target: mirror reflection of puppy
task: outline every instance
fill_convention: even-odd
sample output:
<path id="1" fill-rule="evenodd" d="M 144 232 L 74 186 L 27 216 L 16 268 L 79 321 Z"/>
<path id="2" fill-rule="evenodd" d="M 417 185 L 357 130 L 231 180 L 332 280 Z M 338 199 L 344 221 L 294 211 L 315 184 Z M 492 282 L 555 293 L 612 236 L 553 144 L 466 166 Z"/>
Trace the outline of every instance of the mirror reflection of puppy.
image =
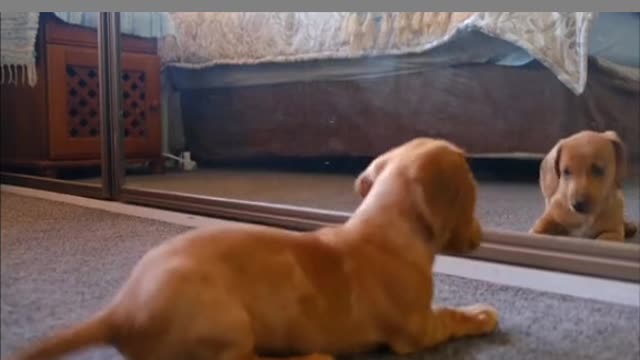
<path id="1" fill-rule="evenodd" d="M 537 221 L 530 232 L 534 233 L 578 237 L 616 241 L 624 241 L 625 237 L 632 237 L 638 229 L 635 225 L 624 220 L 624 198 L 621 190 L 626 170 L 625 147 L 615 131 L 598 132 L 590 131 L 581 131 L 558 142 L 541 162 L 539 184 L 544 197 L 546 207 L 544 213 Z"/>

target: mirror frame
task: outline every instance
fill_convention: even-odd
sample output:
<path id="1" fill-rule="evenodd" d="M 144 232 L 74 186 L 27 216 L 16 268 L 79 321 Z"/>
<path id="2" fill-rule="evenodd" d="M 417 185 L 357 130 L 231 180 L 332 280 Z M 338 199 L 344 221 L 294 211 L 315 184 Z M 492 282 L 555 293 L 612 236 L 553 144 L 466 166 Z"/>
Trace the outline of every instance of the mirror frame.
<path id="1" fill-rule="evenodd" d="M 445 254 L 449 255 L 536 268 L 640 283 L 640 245 L 625 243 L 612 243 L 565 237 L 536 235 L 513 231 L 485 228 L 482 246 L 469 255 Z M 121 202 L 237 221 L 248 222 L 281 227 L 296 230 L 313 230 L 323 226 L 340 224 L 348 219 L 350 213 L 276 204 L 192 195 L 182 193 L 159 191 L 130 187 L 121 189 Z"/>

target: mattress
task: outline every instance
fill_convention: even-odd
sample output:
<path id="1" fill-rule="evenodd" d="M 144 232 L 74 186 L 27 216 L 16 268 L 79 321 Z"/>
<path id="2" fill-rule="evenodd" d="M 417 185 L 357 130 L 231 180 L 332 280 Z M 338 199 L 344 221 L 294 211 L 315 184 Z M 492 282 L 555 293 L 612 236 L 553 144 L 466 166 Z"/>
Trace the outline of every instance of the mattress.
<path id="1" fill-rule="evenodd" d="M 338 60 L 334 59 L 284 63 L 262 63 L 250 65 L 233 65 L 223 64 L 196 70 L 175 66 L 168 66 L 166 71 L 172 85 L 179 90 L 226 87 L 256 86 L 281 84 L 293 82 L 354 80 L 396 75 L 422 71 L 427 65 L 440 64 L 449 66 L 475 64 L 495 64 L 503 66 L 516 67 L 524 66 L 536 60 L 530 53 L 510 42 L 473 30 L 459 33 L 447 42 L 422 53 Z M 589 39 L 589 56 L 605 67 L 612 66 L 612 73 L 637 82 L 640 65 L 640 13 L 599 13 L 594 22 Z"/>
<path id="2" fill-rule="evenodd" d="M 208 12 L 204 13 L 171 13 L 177 36 L 164 38 L 160 43 L 159 52 L 165 66 L 201 70 L 224 65 L 248 65 L 308 62 L 327 60 L 371 60 L 375 63 L 381 57 L 385 58 L 428 53 L 441 46 L 475 31 L 480 32 L 522 48 L 551 71 L 563 84 L 576 94 L 580 94 L 586 85 L 589 31 L 596 15 L 592 12 L 339 12 L 322 13 L 304 12 L 243 12 L 229 13 Z M 486 56 L 475 59 L 465 55 L 456 61 L 483 62 Z M 480 53 L 484 55 L 491 52 L 491 47 Z M 486 46 L 481 41 L 477 46 Z"/>
<path id="3" fill-rule="evenodd" d="M 282 63 L 263 63 L 252 65 L 231 65 L 223 64 L 196 70 L 174 66 L 167 67 L 171 82 L 179 90 L 225 87 L 272 85 L 294 82 L 356 80 L 396 75 L 422 71 L 427 65 L 438 64 L 457 65 L 475 63 L 499 63 L 506 66 L 521 66 L 521 59 L 512 55 L 521 49 L 510 43 L 476 31 L 461 33 L 448 42 L 422 53 L 349 59 L 332 59 Z"/>

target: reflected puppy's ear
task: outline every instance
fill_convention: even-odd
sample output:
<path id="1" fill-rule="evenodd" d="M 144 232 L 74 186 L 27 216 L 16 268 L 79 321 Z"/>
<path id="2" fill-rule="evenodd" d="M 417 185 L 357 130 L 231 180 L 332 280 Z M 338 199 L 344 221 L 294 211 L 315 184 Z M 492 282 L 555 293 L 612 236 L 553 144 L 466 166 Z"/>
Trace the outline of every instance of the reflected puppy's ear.
<path id="1" fill-rule="evenodd" d="M 610 141 L 613 147 L 615 153 L 616 161 L 616 170 L 615 180 L 616 186 L 621 187 L 624 181 L 624 177 L 626 176 L 626 150 L 624 144 L 615 131 L 606 131 L 601 134 Z"/>
<path id="2" fill-rule="evenodd" d="M 540 165 L 539 176 L 539 181 L 543 194 L 547 197 L 552 196 L 556 191 L 558 187 L 561 174 L 560 164 L 562 153 L 562 144 L 563 140 L 559 140 L 556 144 L 543 159 Z"/>

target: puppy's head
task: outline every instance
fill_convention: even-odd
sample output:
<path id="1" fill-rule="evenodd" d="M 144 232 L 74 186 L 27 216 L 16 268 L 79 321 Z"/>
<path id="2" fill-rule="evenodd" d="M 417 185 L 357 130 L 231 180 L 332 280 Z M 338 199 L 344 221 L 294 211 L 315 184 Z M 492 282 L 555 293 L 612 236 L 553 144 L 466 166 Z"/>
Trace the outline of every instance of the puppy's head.
<path id="1" fill-rule="evenodd" d="M 403 195 L 412 202 L 416 219 L 427 228 L 429 240 L 437 251 L 466 252 L 473 250 L 480 245 L 482 234 L 481 226 L 475 216 L 475 211 L 477 192 L 475 180 L 466 160 L 464 151 L 447 141 L 427 138 L 418 138 L 393 149 L 376 158 L 358 178 L 355 183 L 355 190 L 362 198 L 366 198 L 375 186 L 405 186 L 406 190 Z M 389 179 L 401 177 L 404 181 L 376 181 L 388 175 Z"/>
<path id="2" fill-rule="evenodd" d="M 614 131 L 599 132 L 589 131 L 582 131 L 559 142 L 556 148 L 553 171 L 558 182 L 557 192 L 573 212 L 586 215 L 598 210 L 603 200 L 614 191 L 622 186 L 625 172 L 625 152 L 624 145 Z"/>

